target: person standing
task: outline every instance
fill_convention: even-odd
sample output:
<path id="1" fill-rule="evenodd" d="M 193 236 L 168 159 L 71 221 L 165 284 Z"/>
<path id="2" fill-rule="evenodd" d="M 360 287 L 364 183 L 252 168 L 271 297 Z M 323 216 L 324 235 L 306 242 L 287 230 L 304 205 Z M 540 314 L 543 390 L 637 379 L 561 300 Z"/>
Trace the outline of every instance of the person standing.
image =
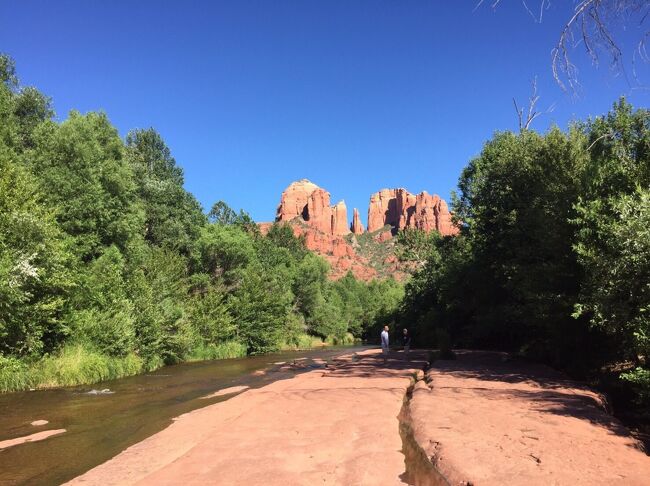
<path id="1" fill-rule="evenodd" d="M 408 358 L 411 342 L 411 337 L 409 333 L 408 334 L 408 329 L 404 328 L 403 331 L 403 337 L 402 335 L 403 341 L 403 347 L 405 355 Z"/>
<path id="2" fill-rule="evenodd" d="M 384 365 L 387 361 L 389 349 L 389 326 L 386 325 L 381 333 L 381 340 L 382 352 L 384 361 Z"/>

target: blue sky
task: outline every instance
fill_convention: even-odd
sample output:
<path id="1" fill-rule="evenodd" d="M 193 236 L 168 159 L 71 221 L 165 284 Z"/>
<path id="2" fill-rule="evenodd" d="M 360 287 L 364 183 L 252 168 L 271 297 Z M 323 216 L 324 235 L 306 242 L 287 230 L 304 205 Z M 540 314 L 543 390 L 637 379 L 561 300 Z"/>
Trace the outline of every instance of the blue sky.
<path id="1" fill-rule="evenodd" d="M 487 5 L 473 12 L 476 0 L 390 0 L 279 0 L 90 2 L 86 1 L 0 1 L 0 50 L 14 57 L 22 83 L 35 86 L 53 98 L 59 120 L 65 118 L 69 110 L 104 110 L 123 136 L 132 128 L 156 127 L 185 171 L 186 186 L 207 209 L 220 198 L 235 208 L 244 208 L 258 221 L 271 221 L 282 190 L 293 180 L 308 178 L 331 192 L 333 202 L 345 198 L 351 216 L 353 207 L 358 207 L 365 223 L 369 194 L 385 187 L 405 187 L 414 193 L 423 190 L 448 198 L 462 169 L 496 130 L 517 129 L 512 97 L 524 102 L 529 94 L 531 80 L 537 75 L 541 108 L 556 103 L 555 111 L 539 119 L 533 127 L 545 131 L 552 122 L 565 127 L 570 120 L 604 113 L 622 93 L 636 106 L 648 106 L 650 93 L 610 71 L 606 63 L 594 69 L 578 47 L 574 54 L 583 88 L 578 98 L 563 93 L 550 76 L 550 55 L 563 21 L 570 17 L 573 1 L 553 2 L 542 23 L 535 23 L 518 1 L 504 2 L 495 12 Z M 631 55 L 636 25 L 622 37 L 624 54 Z M 640 77 L 650 83 L 648 65 L 641 68 Z"/>

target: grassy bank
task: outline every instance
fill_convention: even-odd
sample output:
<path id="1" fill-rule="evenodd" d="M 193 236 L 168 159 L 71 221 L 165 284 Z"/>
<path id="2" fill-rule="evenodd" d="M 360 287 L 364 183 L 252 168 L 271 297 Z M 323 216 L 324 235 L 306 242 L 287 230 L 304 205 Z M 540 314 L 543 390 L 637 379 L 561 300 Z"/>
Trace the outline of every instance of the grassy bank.
<path id="1" fill-rule="evenodd" d="M 0 358 L 0 391 L 5 392 L 33 389 L 39 389 L 88 384 L 137 374 L 147 370 L 142 359 L 133 353 L 123 357 L 113 357 L 90 350 L 79 345 L 64 347 L 58 354 L 46 357 L 33 363 L 27 363 L 14 358 Z"/>
<path id="2" fill-rule="evenodd" d="M 281 350 L 300 350 L 309 349 L 321 346 L 340 345 L 351 345 L 362 341 L 359 339 L 354 337 L 350 332 L 340 337 L 336 336 L 330 336 L 323 340 L 322 338 L 303 333 L 281 342 L 279 348 Z"/>
<path id="3" fill-rule="evenodd" d="M 161 360 L 147 363 L 134 353 L 121 357 L 108 356 L 78 344 L 65 346 L 56 354 L 45 357 L 38 361 L 30 362 L 11 357 L 0 357 L 0 392 L 9 392 L 34 389 L 46 389 L 70 386 L 87 385 L 99 382 L 131 376 L 163 367 L 165 363 Z M 194 348 L 184 359 L 189 362 L 196 361 L 225 359 L 243 357 L 247 355 L 246 345 L 236 341 L 229 341 L 215 345 L 205 345 Z M 325 340 L 318 337 L 302 333 L 278 344 L 278 350 L 303 350 L 329 345 L 354 344 L 357 340 L 349 333 L 342 337 L 329 337 Z"/>
<path id="4" fill-rule="evenodd" d="M 33 362 L 26 362 L 15 358 L 0 357 L 0 392 L 8 392 L 35 389 L 43 389 L 93 384 L 98 382 L 131 376 L 163 367 L 165 363 L 161 360 L 147 363 L 134 353 L 121 357 L 110 356 L 79 345 L 70 345 L 65 347 L 58 353 Z M 210 346 L 197 347 L 185 357 L 185 361 L 195 361 L 234 358 L 246 356 L 246 347 L 241 343 L 232 341 Z"/>

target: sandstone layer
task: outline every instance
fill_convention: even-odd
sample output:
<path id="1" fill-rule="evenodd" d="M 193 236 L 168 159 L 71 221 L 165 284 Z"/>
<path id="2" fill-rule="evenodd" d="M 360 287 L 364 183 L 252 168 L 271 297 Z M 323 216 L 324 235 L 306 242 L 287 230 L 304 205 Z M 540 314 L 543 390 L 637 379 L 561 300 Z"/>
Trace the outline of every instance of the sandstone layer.
<path id="1" fill-rule="evenodd" d="M 416 385 L 410 404 L 411 425 L 415 439 L 423 452 L 422 457 L 430 458 L 434 466 L 450 484 L 497 485 L 648 485 L 650 477 L 650 457 L 640 450 L 640 445 L 620 422 L 605 411 L 603 399 L 596 393 L 569 380 L 563 375 L 544 366 L 521 361 L 509 361 L 504 353 L 458 352 L 456 361 L 436 361 L 427 373 L 427 380 Z"/>
<path id="2" fill-rule="evenodd" d="M 167 429 L 127 449 L 109 461 L 73 480 L 70 484 L 99 485 L 150 484 L 154 485 L 201 484 L 328 485 L 404 485 L 400 477 L 405 469 L 398 417 L 413 376 L 424 362 L 391 359 L 386 367 L 373 351 L 359 359 L 350 355 L 333 367 L 312 371 L 256 389 L 248 390 L 230 399 L 181 416 Z"/>

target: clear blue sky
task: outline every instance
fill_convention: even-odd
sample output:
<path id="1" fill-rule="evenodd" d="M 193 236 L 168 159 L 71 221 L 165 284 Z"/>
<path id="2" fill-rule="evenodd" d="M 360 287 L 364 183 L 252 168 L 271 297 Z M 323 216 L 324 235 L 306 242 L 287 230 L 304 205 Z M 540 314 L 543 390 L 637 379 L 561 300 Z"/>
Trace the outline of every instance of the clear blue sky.
<path id="1" fill-rule="evenodd" d="M 569 17 L 573 1 L 554 1 L 542 24 L 535 23 L 517 0 L 506 2 L 495 12 L 486 6 L 473 13 L 476 0 L 433 1 L 390 0 L 146 1 L 0 1 L 0 50 L 14 57 L 22 83 L 35 86 L 53 98 L 58 117 L 64 120 L 69 110 L 104 110 L 123 136 L 132 128 L 156 127 L 185 171 L 187 189 L 194 193 L 206 209 L 221 198 L 235 208 L 245 208 L 258 221 L 272 220 L 282 190 L 294 179 L 308 178 L 331 192 L 333 201 L 345 198 L 351 217 L 352 207 L 358 207 L 365 222 L 369 195 L 383 187 L 405 187 L 414 193 L 423 190 L 448 198 L 462 169 L 494 131 L 517 128 L 512 96 L 524 102 L 529 93 L 530 81 L 537 74 L 542 108 L 556 102 L 556 109 L 533 126 L 543 131 L 553 122 L 565 127 L 570 120 L 604 113 L 622 93 L 636 106 L 648 106 L 650 91 L 631 89 L 631 84 L 609 72 L 606 64 L 594 69 L 578 49 L 575 53 L 584 90 L 577 100 L 563 93 L 550 77 L 550 55 L 563 21 Z M 625 55 L 632 53 L 632 42 L 624 42 Z M 640 73 L 650 83 L 647 64 Z"/>

